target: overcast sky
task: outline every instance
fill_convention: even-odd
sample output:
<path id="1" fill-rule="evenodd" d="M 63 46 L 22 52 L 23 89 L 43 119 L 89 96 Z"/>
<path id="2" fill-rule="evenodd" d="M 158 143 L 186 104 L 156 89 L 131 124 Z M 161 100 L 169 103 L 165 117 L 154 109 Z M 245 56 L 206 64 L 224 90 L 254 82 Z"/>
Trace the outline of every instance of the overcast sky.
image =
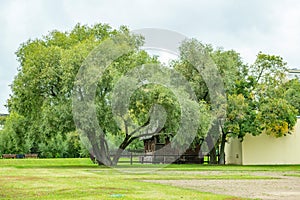
<path id="1" fill-rule="evenodd" d="M 77 23 L 92 25 L 96 23 L 108 23 L 115 28 L 121 25 L 128 25 L 130 29 L 153 28 L 169 29 L 200 40 L 205 43 L 210 43 L 216 46 L 238 51 L 246 62 L 250 64 L 254 61 L 256 54 L 260 51 L 270 54 L 281 55 L 291 68 L 300 68 L 300 1 L 296 0 L 292 1 L 272 0 L 211 0 L 207 1 L 197 0 L 126 0 L 81 0 L 0 0 L 0 113 L 8 113 L 4 105 L 10 93 L 10 85 L 17 72 L 18 63 L 14 54 L 21 43 L 31 38 L 40 37 L 55 29 L 62 30 L 70 30 Z"/>

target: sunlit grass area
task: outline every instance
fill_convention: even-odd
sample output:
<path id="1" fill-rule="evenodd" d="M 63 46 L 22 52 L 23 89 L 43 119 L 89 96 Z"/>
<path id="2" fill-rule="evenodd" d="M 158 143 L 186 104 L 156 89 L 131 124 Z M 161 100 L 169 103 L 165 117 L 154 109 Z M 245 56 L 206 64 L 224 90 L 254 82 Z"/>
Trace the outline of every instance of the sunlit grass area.
<path id="1" fill-rule="evenodd" d="M 234 199 L 242 199 L 223 195 L 219 195 L 201 192 L 195 190 L 155 183 L 144 182 L 144 180 L 175 180 L 220 179 L 267 179 L 271 177 L 247 175 L 247 171 L 293 171 L 296 173 L 300 172 L 300 166 L 221 166 L 199 165 L 175 165 L 133 164 L 135 165 L 122 164 L 115 169 L 104 167 L 100 167 L 94 164 L 88 159 L 0 159 L 0 198 L 3 199 Z M 157 169 L 148 173 L 124 173 L 125 169 L 129 169 L 133 172 L 146 168 L 151 169 Z M 212 171 L 227 171 L 223 174 L 209 173 Z"/>

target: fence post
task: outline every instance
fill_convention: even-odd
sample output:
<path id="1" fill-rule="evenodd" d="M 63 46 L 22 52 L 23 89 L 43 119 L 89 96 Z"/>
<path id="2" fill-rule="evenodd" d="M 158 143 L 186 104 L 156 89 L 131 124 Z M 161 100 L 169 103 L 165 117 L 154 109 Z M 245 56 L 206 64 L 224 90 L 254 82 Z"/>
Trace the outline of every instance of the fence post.
<path id="1" fill-rule="evenodd" d="M 133 158 L 132 152 L 130 152 L 130 163 L 132 166 L 133 162 L 132 156 Z"/>

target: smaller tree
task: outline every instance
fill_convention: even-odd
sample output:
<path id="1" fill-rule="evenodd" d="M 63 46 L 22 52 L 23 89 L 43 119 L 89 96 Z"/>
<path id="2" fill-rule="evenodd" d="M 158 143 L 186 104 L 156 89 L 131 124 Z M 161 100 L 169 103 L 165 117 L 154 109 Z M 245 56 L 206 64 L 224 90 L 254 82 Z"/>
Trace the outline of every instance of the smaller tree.
<path id="1" fill-rule="evenodd" d="M 32 144 L 31 140 L 23 133 L 25 133 L 27 128 L 25 118 L 20 115 L 19 115 L 13 111 L 6 120 L 5 126 L 0 135 L 0 152 L 3 153 L 16 153 L 20 154 L 25 153 L 29 153 L 31 148 Z"/>
<path id="2" fill-rule="evenodd" d="M 294 83 L 289 83 L 285 84 L 287 71 L 286 64 L 280 56 L 267 55 L 260 52 L 257 56 L 255 63 L 249 67 L 242 65 L 239 71 L 240 75 L 238 79 L 236 79 L 233 89 L 227 97 L 227 114 L 222 131 L 221 147 L 225 145 L 226 138 L 235 137 L 240 138 L 242 141 L 246 134 L 250 134 L 255 136 L 263 133 L 277 137 L 281 137 L 291 132 L 296 122 L 296 117 L 297 111 L 290 102 L 297 101 L 295 98 L 287 99 L 288 96 L 297 92 L 293 89 L 298 85 Z M 290 91 L 284 91 L 286 87 L 291 87 Z M 224 151 L 223 147 L 220 151 Z"/>

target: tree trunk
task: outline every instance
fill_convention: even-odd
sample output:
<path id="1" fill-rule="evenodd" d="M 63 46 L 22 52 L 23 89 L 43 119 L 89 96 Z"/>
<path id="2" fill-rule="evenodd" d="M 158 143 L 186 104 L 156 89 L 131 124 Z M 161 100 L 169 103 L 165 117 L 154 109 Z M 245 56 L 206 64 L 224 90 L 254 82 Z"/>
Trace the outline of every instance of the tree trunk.
<path id="1" fill-rule="evenodd" d="M 112 162 L 113 167 L 114 166 L 117 165 L 118 162 L 122 154 L 122 153 L 124 150 L 119 148 L 116 153 L 116 156 L 115 154 Z"/>
<path id="2" fill-rule="evenodd" d="M 100 139 L 100 145 L 96 142 L 95 133 L 94 135 L 93 130 L 89 130 L 91 131 L 86 133 L 88 133 L 87 136 L 90 142 L 91 146 L 92 156 L 96 158 L 95 159 L 98 164 L 99 165 L 103 165 L 110 166 L 112 163 L 110 157 L 110 156 L 108 153 L 108 148 L 106 142 L 103 137 L 105 136 L 101 135 L 99 139 Z"/>
<path id="3" fill-rule="evenodd" d="M 119 147 L 119 148 L 116 153 L 116 154 L 113 159 L 112 161 L 112 165 L 117 165 L 118 162 L 122 154 L 122 153 L 126 148 L 126 147 L 135 139 L 130 136 L 130 135 L 126 135 L 125 139 L 124 140 Z"/>
<path id="4" fill-rule="evenodd" d="M 217 164 L 217 158 L 215 145 L 211 150 L 209 154 L 210 155 L 209 164 Z"/>
<path id="5" fill-rule="evenodd" d="M 216 148 L 212 137 L 211 135 L 208 135 L 206 138 L 207 145 L 210 150 L 209 154 L 210 156 L 209 160 L 209 164 L 217 164 Z"/>
<path id="6" fill-rule="evenodd" d="M 219 164 L 220 164 L 224 165 L 225 163 L 225 147 L 226 139 L 226 135 L 223 131 L 222 129 L 221 143 L 220 148 L 220 153 L 219 151 L 220 155 Z"/>
<path id="7" fill-rule="evenodd" d="M 111 166 L 112 164 L 112 163 L 109 152 L 108 147 L 105 140 L 104 136 L 102 136 L 104 135 L 100 136 L 100 164 L 98 160 L 98 165 L 103 164 L 107 166 Z"/>

